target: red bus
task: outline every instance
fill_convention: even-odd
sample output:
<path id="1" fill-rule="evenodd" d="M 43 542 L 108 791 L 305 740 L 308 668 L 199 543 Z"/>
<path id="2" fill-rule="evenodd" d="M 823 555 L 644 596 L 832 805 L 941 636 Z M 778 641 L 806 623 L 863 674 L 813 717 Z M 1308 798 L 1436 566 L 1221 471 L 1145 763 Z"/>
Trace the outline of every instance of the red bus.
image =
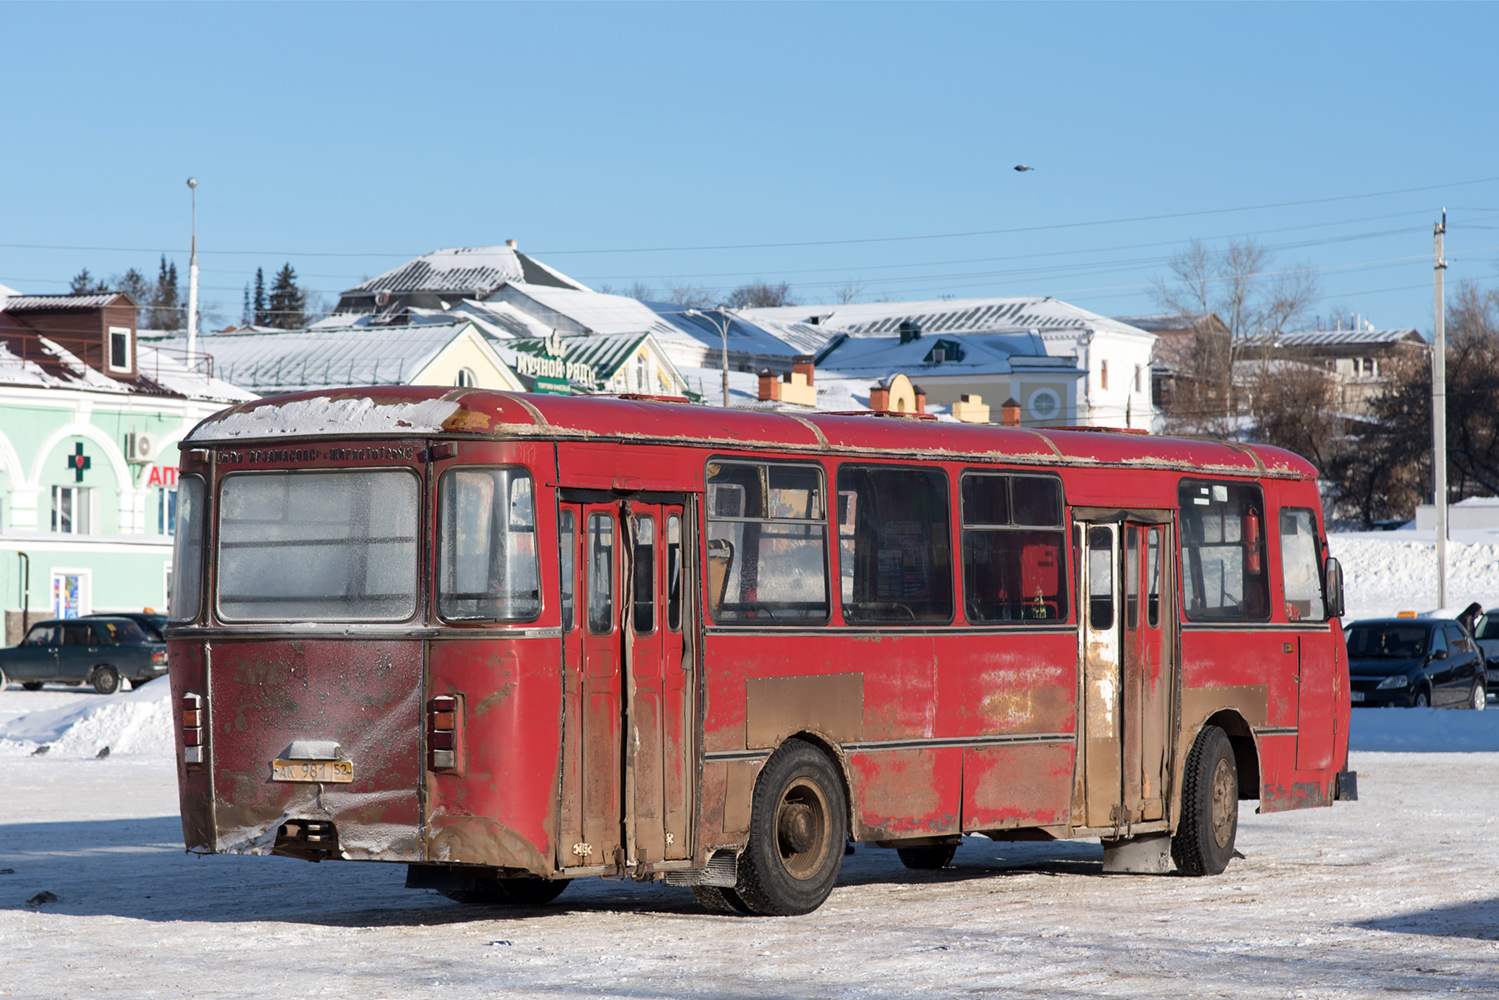
<path id="1" fill-rule="evenodd" d="M 716 911 L 793 915 L 817 908 L 836 881 L 848 841 L 896 848 L 907 867 L 943 867 L 965 833 L 1004 839 L 1101 838 L 1107 870 L 1221 873 L 1233 853 L 1240 799 L 1265 811 L 1324 805 L 1357 794 L 1346 765 L 1349 704 L 1340 568 L 1328 555 L 1313 467 L 1278 449 L 1071 430 L 1027 430 L 851 415 L 720 410 L 636 397 L 559 397 L 464 389 L 382 388 L 306 393 L 244 403 L 201 422 L 183 443 L 170 648 L 184 839 L 189 850 L 407 863 L 409 883 L 468 901 L 546 902 L 576 877 L 604 875 L 685 885 Z"/>

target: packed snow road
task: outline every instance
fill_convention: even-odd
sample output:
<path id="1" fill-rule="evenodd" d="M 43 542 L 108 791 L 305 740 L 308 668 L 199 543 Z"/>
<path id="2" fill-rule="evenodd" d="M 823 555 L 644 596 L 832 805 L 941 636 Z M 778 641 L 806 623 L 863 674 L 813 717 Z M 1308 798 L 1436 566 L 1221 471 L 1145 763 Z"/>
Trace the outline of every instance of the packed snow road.
<path id="1" fill-rule="evenodd" d="M 93 741 L 134 733 L 155 708 L 149 686 L 107 717 L 92 708 L 108 699 L 57 691 L 0 694 L 0 996 L 35 998 L 316 997 L 932 997 L 985 995 L 1053 997 L 1346 997 L 1499 994 L 1499 712 L 1371 711 L 1354 714 L 1361 801 L 1320 810 L 1260 816 L 1244 804 L 1238 842 L 1245 856 L 1217 878 L 1102 875 L 1098 843 L 1003 844 L 969 837 L 949 870 L 908 873 L 891 851 L 859 846 L 827 904 L 802 918 L 729 918 L 702 913 L 686 889 L 591 880 L 574 885 L 553 905 L 530 908 L 473 908 L 404 886 L 401 866 L 238 857 L 192 857 L 182 853 L 171 756 L 132 736 L 140 750 L 94 759 Z M 34 757 L 38 738 L 58 740 L 59 751 Z M 1469 752 L 1420 752 L 1450 746 Z"/>

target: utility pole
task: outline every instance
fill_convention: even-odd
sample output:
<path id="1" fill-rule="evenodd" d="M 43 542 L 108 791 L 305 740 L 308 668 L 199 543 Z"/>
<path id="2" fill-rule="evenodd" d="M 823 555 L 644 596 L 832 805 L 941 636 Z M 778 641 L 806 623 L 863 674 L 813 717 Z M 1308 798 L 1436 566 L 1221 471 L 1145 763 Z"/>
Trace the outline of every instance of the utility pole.
<path id="1" fill-rule="evenodd" d="M 197 331 L 197 304 L 198 266 L 196 252 L 196 189 L 198 182 L 193 176 L 186 181 L 192 193 L 192 238 L 190 255 L 188 311 L 187 322 L 187 362 L 190 369 L 195 366 L 195 346 Z"/>
<path id="2" fill-rule="evenodd" d="M 1442 252 L 1446 224 L 1444 207 L 1441 222 L 1434 226 L 1434 340 L 1432 348 L 1432 399 L 1435 532 L 1435 546 L 1437 566 L 1437 607 L 1446 608 L 1447 485 L 1445 386 L 1444 273 L 1447 265 Z"/>

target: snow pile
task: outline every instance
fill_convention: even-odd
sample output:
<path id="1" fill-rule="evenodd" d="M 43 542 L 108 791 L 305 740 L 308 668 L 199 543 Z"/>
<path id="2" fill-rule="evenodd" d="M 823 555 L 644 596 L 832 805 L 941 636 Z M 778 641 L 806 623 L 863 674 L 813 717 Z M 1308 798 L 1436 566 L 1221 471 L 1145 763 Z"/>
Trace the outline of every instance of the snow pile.
<path id="1" fill-rule="evenodd" d="M 321 397 L 280 403 L 268 403 L 230 412 L 203 422 L 191 435 L 192 441 L 216 441 L 273 437 L 277 436 L 337 433 L 343 436 L 382 433 L 416 434 L 440 432 L 444 422 L 459 409 L 459 403 L 438 398 L 406 403 L 379 403 L 370 398 L 355 395 L 338 398 Z"/>
<path id="2" fill-rule="evenodd" d="M 1458 711 L 1429 708 L 1420 709 L 1386 708 L 1355 708 L 1352 712 L 1349 737 L 1350 751 L 1421 752 L 1499 752 L 1499 711 Z"/>
<path id="3" fill-rule="evenodd" d="M 39 746 L 47 745 L 51 756 L 94 757 L 107 745 L 113 753 L 171 755 L 175 752 L 172 722 L 170 685 L 163 679 L 125 694 L 106 697 L 84 697 L 60 707 L 28 713 L 0 726 L 0 755 L 32 754 Z"/>
<path id="4" fill-rule="evenodd" d="M 1330 550 L 1343 566 L 1347 608 L 1344 623 L 1362 618 L 1394 615 L 1402 610 L 1426 610 L 1436 605 L 1436 564 L 1432 532 L 1399 531 L 1364 533 L 1334 534 L 1329 537 Z M 1499 540 L 1490 532 L 1455 532 L 1447 547 L 1447 604 L 1461 609 L 1476 600 L 1486 608 L 1499 606 Z M 1466 534 L 1469 540 L 1456 540 Z"/>

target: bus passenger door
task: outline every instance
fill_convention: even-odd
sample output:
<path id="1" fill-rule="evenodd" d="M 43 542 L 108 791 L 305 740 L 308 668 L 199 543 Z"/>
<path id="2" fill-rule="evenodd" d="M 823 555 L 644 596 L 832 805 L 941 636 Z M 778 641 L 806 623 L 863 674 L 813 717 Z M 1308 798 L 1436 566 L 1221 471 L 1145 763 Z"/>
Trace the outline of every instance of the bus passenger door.
<path id="1" fill-rule="evenodd" d="M 1119 524 L 1091 524 L 1082 526 L 1084 552 L 1080 585 L 1084 638 L 1083 703 L 1083 825 L 1096 828 L 1121 826 L 1122 771 L 1120 686 L 1121 680 L 1119 610 Z"/>
<path id="2" fill-rule="evenodd" d="M 1157 821 L 1165 817 L 1167 765 L 1174 688 L 1174 652 L 1169 623 L 1175 620 L 1168 581 L 1168 526 L 1127 522 L 1123 526 L 1124 549 L 1123 572 L 1124 611 L 1121 690 L 1123 734 L 1123 822 L 1130 823 Z"/>
<path id="3" fill-rule="evenodd" d="M 627 857 L 640 864 L 691 858 L 688 823 L 690 795 L 696 768 L 691 767 L 693 706 L 692 659 L 684 654 L 691 631 L 688 610 L 683 605 L 688 551 L 683 503 L 645 503 L 630 500 L 625 506 L 629 532 L 628 589 L 630 600 L 626 641 L 627 686 L 624 741 Z"/>
<path id="4" fill-rule="evenodd" d="M 616 504 L 562 503 L 559 510 L 559 538 L 563 591 L 564 703 L 563 772 L 560 809 L 559 868 L 587 868 L 618 864 L 622 859 L 622 734 L 620 597 L 621 543 Z"/>

